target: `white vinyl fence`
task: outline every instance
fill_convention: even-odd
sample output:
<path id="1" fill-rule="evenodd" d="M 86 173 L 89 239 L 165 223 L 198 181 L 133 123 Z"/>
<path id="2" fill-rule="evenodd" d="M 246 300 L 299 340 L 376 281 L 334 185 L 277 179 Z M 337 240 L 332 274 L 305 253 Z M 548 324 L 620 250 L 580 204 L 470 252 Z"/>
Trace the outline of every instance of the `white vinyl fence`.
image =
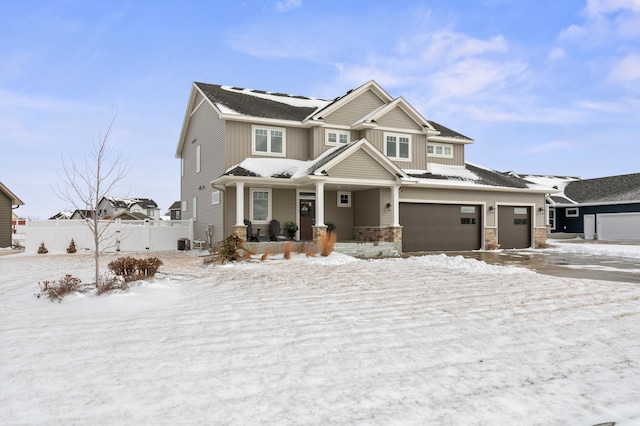
<path id="1" fill-rule="evenodd" d="M 100 249 L 107 252 L 133 252 L 177 250 L 179 239 L 187 239 L 193 241 L 193 220 L 175 221 L 149 220 L 143 221 L 122 221 L 117 219 L 99 221 L 99 228 L 104 231 Z M 93 235 L 89 227 L 81 220 L 33 220 L 27 222 L 25 237 L 25 253 L 37 253 L 38 249 L 43 242 L 50 253 L 65 252 L 73 239 L 78 252 L 87 251 L 94 249 Z"/>

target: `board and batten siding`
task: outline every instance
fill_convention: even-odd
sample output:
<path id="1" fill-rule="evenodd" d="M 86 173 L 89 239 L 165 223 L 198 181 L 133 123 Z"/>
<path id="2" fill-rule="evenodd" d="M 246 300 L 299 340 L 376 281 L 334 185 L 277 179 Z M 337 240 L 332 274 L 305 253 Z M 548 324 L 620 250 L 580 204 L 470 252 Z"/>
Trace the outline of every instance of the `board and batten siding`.
<path id="1" fill-rule="evenodd" d="M 330 169 L 325 169 L 330 177 L 337 178 L 341 178 L 373 180 L 381 180 L 396 181 L 395 176 L 391 174 L 388 170 L 383 167 L 367 153 L 361 150 L 358 150 Z"/>
<path id="2" fill-rule="evenodd" d="M 325 191 L 325 208 L 324 215 L 326 224 L 330 222 L 336 226 L 336 235 L 338 240 L 353 240 L 354 209 L 353 197 L 352 201 L 351 207 L 338 207 L 338 191 Z M 352 198 L 354 193 L 351 193 Z"/>
<path id="3" fill-rule="evenodd" d="M 4 192 L 0 191 L 0 248 L 4 248 L 12 246 L 12 228 L 11 224 L 12 216 L 12 201 Z"/>
<path id="4" fill-rule="evenodd" d="M 271 155 L 256 155 L 252 154 L 252 123 L 229 121 L 226 122 L 226 154 L 225 161 L 227 169 L 243 161 L 244 159 L 253 157 L 258 158 L 278 158 Z M 285 146 L 286 158 L 307 161 L 309 158 L 309 134 L 308 129 L 303 128 L 260 125 L 265 128 L 281 128 L 285 130 Z"/>
<path id="5" fill-rule="evenodd" d="M 487 207 L 491 205 L 535 205 L 535 227 L 544 227 L 544 213 L 537 212 L 539 207 L 544 207 L 545 203 L 545 194 L 532 194 L 512 192 L 486 191 L 457 190 L 445 189 L 435 189 L 408 187 L 402 187 L 400 195 L 400 202 L 419 202 L 421 201 L 433 203 L 469 203 L 470 205 L 486 203 Z M 497 227 L 496 220 L 497 207 L 493 213 L 486 211 L 486 227 Z"/>
<path id="6" fill-rule="evenodd" d="M 381 200 L 379 188 L 374 188 L 370 190 L 359 191 L 352 193 L 352 206 L 354 206 L 354 226 L 378 226 L 380 223 Z"/>
<path id="7" fill-rule="evenodd" d="M 187 211 L 181 212 L 182 219 L 187 220 L 193 218 L 193 198 L 197 199 L 196 206 L 197 210 L 196 219 L 194 223 L 194 240 L 205 240 L 207 225 L 213 225 L 213 242 L 223 238 L 223 217 L 222 205 L 225 196 L 221 192 L 221 204 L 212 205 L 212 192 L 216 190 L 211 187 L 210 182 L 224 173 L 226 169 L 224 162 L 224 121 L 220 120 L 212 106 L 205 102 L 191 116 L 181 155 L 184 162 L 184 174 L 181 180 L 181 200 L 187 202 Z M 200 173 L 196 172 L 196 146 L 200 146 Z"/>
<path id="8" fill-rule="evenodd" d="M 420 131 L 422 130 L 421 126 L 417 123 L 410 117 L 401 109 L 401 108 L 397 107 L 392 109 L 381 117 L 376 120 L 377 124 L 381 127 L 390 128 L 395 128 L 399 130 L 403 129 L 407 130 Z"/>
<path id="9" fill-rule="evenodd" d="M 326 124 L 331 125 L 331 124 L 338 125 L 350 126 L 384 104 L 385 102 L 370 90 L 367 90 L 354 99 L 330 114 L 323 117 Z"/>

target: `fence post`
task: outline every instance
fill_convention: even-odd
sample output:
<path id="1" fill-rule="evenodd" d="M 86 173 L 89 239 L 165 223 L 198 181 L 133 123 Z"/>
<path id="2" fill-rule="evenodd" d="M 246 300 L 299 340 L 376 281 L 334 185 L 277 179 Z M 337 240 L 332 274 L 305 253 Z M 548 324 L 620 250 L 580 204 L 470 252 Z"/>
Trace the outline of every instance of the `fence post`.
<path id="1" fill-rule="evenodd" d="M 144 238 L 146 252 L 150 250 L 150 221 L 149 219 L 145 219 L 144 230 Z"/>

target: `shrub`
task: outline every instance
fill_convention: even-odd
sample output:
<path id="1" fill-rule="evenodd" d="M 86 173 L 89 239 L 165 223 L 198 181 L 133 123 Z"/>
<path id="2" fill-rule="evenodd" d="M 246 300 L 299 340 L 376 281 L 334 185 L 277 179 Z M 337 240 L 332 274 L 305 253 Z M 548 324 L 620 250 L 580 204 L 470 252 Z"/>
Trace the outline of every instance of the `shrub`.
<path id="1" fill-rule="evenodd" d="M 326 222 L 327 230 L 328 233 L 333 233 L 335 231 L 336 227 L 336 225 L 334 223 L 330 222 Z"/>
<path id="2" fill-rule="evenodd" d="M 129 281 L 126 281 L 123 277 L 110 276 L 104 273 L 100 278 L 96 284 L 96 294 L 99 295 L 116 290 L 127 291 L 129 288 Z"/>
<path id="3" fill-rule="evenodd" d="M 224 263 L 237 261 L 249 258 L 252 253 L 244 247 L 242 239 L 237 234 L 232 234 L 222 241 L 218 243 L 209 251 L 209 255 L 205 256 L 203 260 L 204 264 L 224 264 Z"/>
<path id="4" fill-rule="evenodd" d="M 283 252 L 284 258 L 285 259 L 289 260 L 291 257 L 291 253 L 293 244 L 291 241 L 287 241 L 284 246 Z"/>
<path id="5" fill-rule="evenodd" d="M 40 292 L 34 295 L 38 298 L 46 297 L 52 301 L 56 301 L 61 302 L 64 297 L 70 294 L 77 292 L 83 293 L 86 292 L 86 288 L 82 284 L 80 279 L 67 273 L 64 277 L 56 281 L 47 281 L 39 282 Z"/>
<path id="6" fill-rule="evenodd" d="M 48 253 L 48 249 L 45 247 L 45 243 L 43 242 L 42 242 L 38 249 L 38 254 L 44 254 Z"/>
<path id="7" fill-rule="evenodd" d="M 262 256 L 261 257 L 261 261 L 266 261 L 270 253 L 270 249 L 268 247 L 264 252 Z"/>
<path id="8" fill-rule="evenodd" d="M 162 264 L 161 260 L 156 257 L 148 258 L 140 258 L 140 259 L 127 256 L 116 259 L 108 264 L 109 269 L 116 277 L 120 277 L 125 283 L 145 279 L 152 278 Z"/>
<path id="9" fill-rule="evenodd" d="M 76 253 L 77 249 L 73 238 L 72 239 L 69 246 L 66 251 L 68 252 L 66 253 Z"/>
<path id="10" fill-rule="evenodd" d="M 335 245 L 336 239 L 336 235 L 334 232 L 330 232 L 323 235 L 320 242 L 321 246 L 321 255 L 326 256 L 330 255 L 333 251 Z"/>
<path id="11" fill-rule="evenodd" d="M 284 228 L 287 234 L 287 237 L 291 240 L 295 239 L 295 235 L 299 228 L 295 222 L 287 222 L 284 224 Z"/>

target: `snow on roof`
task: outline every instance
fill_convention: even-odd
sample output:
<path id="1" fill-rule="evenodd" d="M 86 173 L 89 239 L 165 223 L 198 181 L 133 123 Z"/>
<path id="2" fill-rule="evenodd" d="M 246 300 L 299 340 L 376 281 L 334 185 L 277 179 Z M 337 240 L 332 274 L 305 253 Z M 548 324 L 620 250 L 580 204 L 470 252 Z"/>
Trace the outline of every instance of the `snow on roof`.
<path id="1" fill-rule="evenodd" d="M 558 189 L 559 191 L 563 192 L 567 184 L 572 181 L 580 180 L 579 178 L 573 177 L 554 176 L 536 175 L 519 175 L 524 179 L 539 185 L 545 186 L 546 187 Z"/>
<path id="2" fill-rule="evenodd" d="M 239 93 L 286 104 L 294 107 L 317 108 L 322 108 L 333 101 L 317 98 L 292 95 L 249 89 L 244 89 L 227 86 L 221 86 L 221 89 L 236 93 Z"/>
<path id="3" fill-rule="evenodd" d="M 218 102 L 214 104 L 220 111 L 223 114 L 228 114 L 243 115 L 233 109 L 228 107 L 222 103 Z"/>

